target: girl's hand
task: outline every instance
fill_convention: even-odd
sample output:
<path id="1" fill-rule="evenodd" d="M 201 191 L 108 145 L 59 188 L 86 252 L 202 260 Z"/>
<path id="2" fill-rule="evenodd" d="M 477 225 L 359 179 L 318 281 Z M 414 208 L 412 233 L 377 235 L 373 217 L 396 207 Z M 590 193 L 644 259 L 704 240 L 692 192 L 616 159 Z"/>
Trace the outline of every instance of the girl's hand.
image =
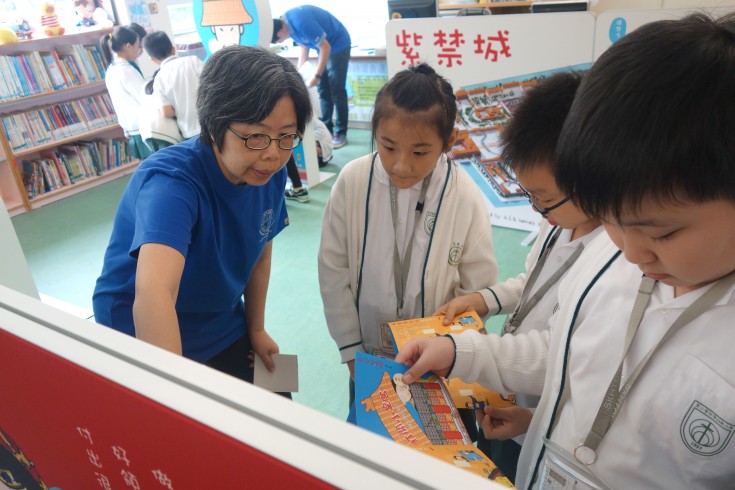
<path id="1" fill-rule="evenodd" d="M 522 407 L 514 406 L 501 408 L 499 407 L 485 406 L 483 410 L 476 410 L 476 417 L 484 434 L 487 439 L 492 439 L 507 440 L 527 432 L 533 415 L 531 411 Z"/>
<path id="2" fill-rule="evenodd" d="M 487 307 L 483 298 L 480 293 L 475 292 L 467 295 L 459 296 L 453 299 L 440 307 L 434 312 L 432 316 L 437 316 L 444 315 L 443 325 L 448 326 L 456 316 L 471 310 L 475 310 L 481 316 L 487 315 Z"/>

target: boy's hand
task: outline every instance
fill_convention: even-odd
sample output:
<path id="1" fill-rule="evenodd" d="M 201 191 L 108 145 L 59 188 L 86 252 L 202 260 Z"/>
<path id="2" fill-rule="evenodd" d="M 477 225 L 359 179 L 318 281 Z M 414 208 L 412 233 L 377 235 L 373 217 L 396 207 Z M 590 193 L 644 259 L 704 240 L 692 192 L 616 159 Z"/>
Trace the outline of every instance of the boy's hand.
<path id="1" fill-rule="evenodd" d="M 531 411 L 525 408 L 516 406 L 502 408 L 498 407 L 487 406 L 482 410 L 476 410 L 476 417 L 484 434 L 486 439 L 492 439 L 507 440 L 527 432 L 533 415 Z"/>
<path id="2" fill-rule="evenodd" d="M 449 370 L 454 360 L 455 354 L 455 348 L 453 340 L 444 336 L 440 337 L 430 337 L 415 339 L 408 342 L 399 352 L 395 360 L 400 363 L 405 364 L 412 367 L 402 376 L 405 383 L 409 384 L 422 376 L 427 372 L 431 371 L 438 375 L 443 377 L 449 374 Z"/>
<path id="3" fill-rule="evenodd" d="M 440 307 L 434 312 L 432 316 L 444 315 L 443 325 L 448 326 L 457 315 L 474 309 L 480 316 L 485 316 L 488 311 L 484 299 L 480 293 L 475 292 L 467 295 L 458 296 Z"/>
<path id="4" fill-rule="evenodd" d="M 253 352 L 259 356 L 270 373 L 275 370 L 275 364 L 271 356 L 272 354 L 279 353 L 279 348 L 277 344 L 264 329 L 256 332 L 250 332 L 250 339 Z"/>

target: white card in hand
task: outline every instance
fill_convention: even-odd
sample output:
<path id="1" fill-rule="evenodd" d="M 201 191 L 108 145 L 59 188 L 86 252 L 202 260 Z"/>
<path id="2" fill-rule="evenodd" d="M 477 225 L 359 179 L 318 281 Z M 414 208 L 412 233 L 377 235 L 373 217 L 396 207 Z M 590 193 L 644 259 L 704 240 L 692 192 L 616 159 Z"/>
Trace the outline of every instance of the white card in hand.
<path id="1" fill-rule="evenodd" d="M 274 372 L 269 372 L 258 355 L 254 355 L 254 384 L 262 388 L 275 392 L 298 392 L 298 364 L 296 355 L 278 354 L 273 354 L 272 357 L 276 368 Z"/>

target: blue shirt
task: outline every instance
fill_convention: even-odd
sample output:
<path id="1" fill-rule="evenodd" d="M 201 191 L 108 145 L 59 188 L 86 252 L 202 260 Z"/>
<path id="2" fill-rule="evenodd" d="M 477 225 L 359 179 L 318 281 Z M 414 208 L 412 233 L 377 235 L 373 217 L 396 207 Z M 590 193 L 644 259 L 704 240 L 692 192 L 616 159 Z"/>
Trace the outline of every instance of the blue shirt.
<path id="1" fill-rule="evenodd" d="M 122 197 L 115 217 L 111 239 L 105 254 L 103 269 L 95 288 L 93 303 L 96 322 L 135 336 L 132 312 L 138 251 L 144 243 L 158 243 L 174 248 L 186 258 L 176 305 L 184 356 L 199 361 L 207 361 L 245 334 L 246 328 L 242 295 L 251 273 L 266 244 L 286 226 L 288 221 L 284 198 L 286 172 L 283 168 L 263 186 L 235 185 L 228 181 L 221 171 L 211 147 L 201 144 L 197 136 L 179 144 L 160 150 L 144 161 L 134 173 Z"/>
<path id="2" fill-rule="evenodd" d="M 284 15 L 292 39 L 298 44 L 318 51 L 319 44 L 326 38 L 331 47 L 330 56 L 351 48 L 351 38 L 343 24 L 330 13 L 320 8 L 309 5 L 305 5 L 288 10 Z"/>

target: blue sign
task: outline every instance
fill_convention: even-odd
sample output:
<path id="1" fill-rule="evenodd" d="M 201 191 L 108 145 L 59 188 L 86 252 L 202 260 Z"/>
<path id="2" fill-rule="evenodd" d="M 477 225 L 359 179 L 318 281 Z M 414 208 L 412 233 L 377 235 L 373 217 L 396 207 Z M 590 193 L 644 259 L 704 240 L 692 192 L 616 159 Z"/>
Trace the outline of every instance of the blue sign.
<path id="1" fill-rule="evenodd" d="M 611 42 L 614 43 L 618 40 L 625 36 L 627 28 L 627 23 L 625 19 L 620 16 L 612 21 L 609 31 L 609 37 Z"/>

